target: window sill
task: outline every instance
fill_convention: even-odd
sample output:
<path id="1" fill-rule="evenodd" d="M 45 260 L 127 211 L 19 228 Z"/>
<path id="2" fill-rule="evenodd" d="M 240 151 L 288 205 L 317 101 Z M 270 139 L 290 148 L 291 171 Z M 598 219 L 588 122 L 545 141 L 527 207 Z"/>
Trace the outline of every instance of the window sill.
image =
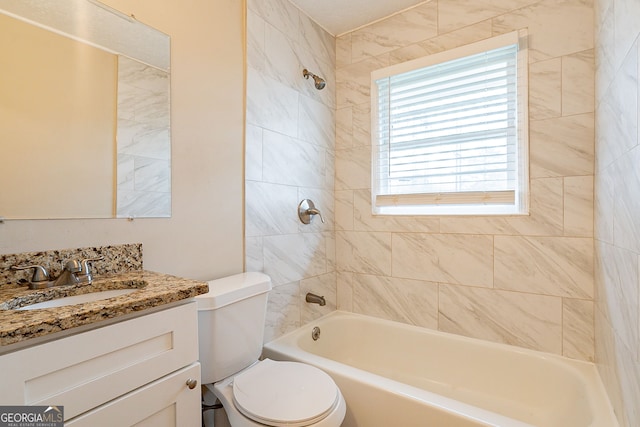
<path id="1" fill-rule="evenodd" d="M 422 205 L 415 205 L 407 206 L 398 205 L 394 206 L 374 206 L 373 211 L 373 215 L 388 216 L 529 216 L 528 209 L 521 209 L 512 205 L 507 206 L 501 205 L 433 205 L 426 206 Z"/>

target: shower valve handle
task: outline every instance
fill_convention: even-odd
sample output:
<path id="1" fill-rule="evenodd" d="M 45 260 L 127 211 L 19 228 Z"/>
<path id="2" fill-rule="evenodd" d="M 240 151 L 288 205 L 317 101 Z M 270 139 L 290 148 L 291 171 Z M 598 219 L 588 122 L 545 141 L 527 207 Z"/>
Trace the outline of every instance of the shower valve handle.
<path id="1" fill-rule="evenodd" d="M 322 223 L 325 223 L 325 221 L 321 213 L 318 209 L 314 208 L 309 208 L 311 209 L 307 209 L 306 213 L 310 215 L 319 215 L 320 218 Z"/>
<path id="2" fill-rule="evenodd" d="M 322 223 L 326 223 L 320 211 L 315 206 L 314 202 L 309 199 L 303 199 L 298 206 L 298 214 L 300 221 L 304 224 L 310 224 L 312 221 L 314 215 L 319 215 Z"/>

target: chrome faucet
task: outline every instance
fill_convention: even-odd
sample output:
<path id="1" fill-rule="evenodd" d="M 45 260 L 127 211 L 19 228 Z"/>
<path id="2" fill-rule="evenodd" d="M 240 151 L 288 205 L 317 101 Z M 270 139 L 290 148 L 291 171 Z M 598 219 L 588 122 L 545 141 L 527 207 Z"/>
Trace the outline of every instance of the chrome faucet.
<path id="1" fill-rule="evenodd" d="M 325 306 L 326 305 L 326 301 L 324 297 L 325 296 L 319 296 L 315 294 L 311 293 L 307 293 L 305 299 L 306 303 L 312 303 L 317 304 L 321 306 Z"/>
<path id="2" fill-rule="evenodd" d="M 57 286 L 69 285 L 82 283 L 91 284 L 92 280 L 91 262 L 104 259 L 102 255 L 101 257 L 83 259 L 82 261 L 73 260 L 69 260 L 64 263 L 63 270 L 59 277 L 52 281 L 46 268 L 40 265 L 11 266 L 11 270 L 17 270 L 34 269 L 33 274 L 29 282 L 29 289 L 42 289 Z"/>
<path id="3" fill-rule="evenodd" d="M 79 280 L 78 273 L 82 272 L 82 267 L 81 263 L 76 260 L 70 260 L 65 263 L 64 268 L 62 272 L 59 277 L 55 280 L 52 286 L 60 286 L 76 284 L 80 283 L 80 278 Z"/>
<path id="4" fill-rule="evenodd" d="M 92 274 L 90 262 L 105 259 L 101 255 L 100 257 L 83 259 L 80 263 L 76 260 L 70 260 L 65 263 L 63 271 L 53 284 L 53 286 L 59 286 L 82 283 L 91 284 L 92 282 Z"/>

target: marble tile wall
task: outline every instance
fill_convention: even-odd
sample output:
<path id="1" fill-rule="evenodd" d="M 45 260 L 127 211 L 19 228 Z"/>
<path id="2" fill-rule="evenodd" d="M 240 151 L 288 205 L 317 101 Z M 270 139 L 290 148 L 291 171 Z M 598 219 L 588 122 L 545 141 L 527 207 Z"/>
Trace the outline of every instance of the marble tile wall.
<path id="1" fill-rule="evenodd" d="M 171 168 L 169 78 L 168 73 L 123 56 L 118 55 L 118 98 L 117 119 L 118 123 L 117 144 L 117 191 L 116 214 L 118 218 L 135 217 L 171 217 Z"/>
<path id="2" fill-rule="evenodd" d="M 577 359 L 594 360 L 594 240 L 593 236 L 594 116 L 594 9 L 592 0 L 430 0 L 397 15 L 336 38 L 335 243 L 337 270 L 337 308 L 465 335 L 560 354 Z M 523 28 L 529 29 L 529 60 L 531 209 L 529 216 L 398 217 L 372 215 L 370 197 L 370 71 L 390 65 Z"/>
<path id="3" fill-rule="evenodd" d="M 635 0 L 596 0 L 595 7 L 596 118 L 595 211 L 595 325 L 596 360 L 621 426 L 640 426 L 640 276 L 639 271 L 640 251 L 640 141 L 638 132 L 640 120 L 640 3 Z"/>
<path id="4" fill-rule="evenodd" d="M 393 17 L 332 39 L 286 0 L 248 0 L 248 81 L 246 146 L 246 269 L 268 272 L 276 286 L 270 297 L 266 340 L 270 339 L 336 308 L 597 362 L 622 427 L 640 425 L 640 175 L 639 127 L 640 119 L 640 3 L 634 0 L 476 0 L 431 0 Z M 372 70 L 526 27 L 530 37 L 529 89 L 531 189 L 530 215 L 501 217 L 393 217 L 370 214 L 370 122 L 369 75 Z M 315 199 L 327 219 L 327 224 L 300 225 L 294 209 L 304 196 Z M 299 75 L 303 66 L 328 79 L 327 89 L 319 93 Z M 326 295 L 328 307 L 308 306 L 302 302 L 307 291 Z"/>
<path id="5" fill-rule="evenodd" d="M 274 287 L 269 298 L 265 341 L 274 338 L 336 308 L 336 289 L 334 219 L 335 99 L 335 39 L 302 13 L 287 0 L 248 0 L 247 5 L 247 108 L 246 116 L 245 199 L 246 267 L 249 271 L 263 271 L 271 276 Z M 301 224 L 297 215 L 297 206 L 305 197 L 313 200 L 325 219 L 324 224 L 316 217 L 310 225 Z M 303 79 L 302 71 L 305 67 L 328 82 L 322 92 L 315 89 L 312 81 Z M 308 291 L 325 297 L 328 305 L 321 307 L 304 303 L 304 297 Z"/>

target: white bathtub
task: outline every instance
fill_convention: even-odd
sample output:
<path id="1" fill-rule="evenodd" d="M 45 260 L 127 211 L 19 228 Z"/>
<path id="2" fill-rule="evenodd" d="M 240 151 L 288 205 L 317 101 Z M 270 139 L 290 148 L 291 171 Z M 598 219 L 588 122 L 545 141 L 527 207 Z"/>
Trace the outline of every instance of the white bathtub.
<path id="1" fill-rule="evenodd" d="M 340 388 L 347 402 L 347 413 L 343 427 L 454 427 L 489 426 L 512 427 L 538 426 L 543 427 L 614 427 L 618 425 L 594 365 L 540 352 L 458 336 L 357 314 L 337 311 L 264 345 L 263 355 L 271 359 L 301 361 L 318 367 L 329 373 Z M 312 340 L 312 329 L 317 326 L 322 333 L 317 341 Z"/>

